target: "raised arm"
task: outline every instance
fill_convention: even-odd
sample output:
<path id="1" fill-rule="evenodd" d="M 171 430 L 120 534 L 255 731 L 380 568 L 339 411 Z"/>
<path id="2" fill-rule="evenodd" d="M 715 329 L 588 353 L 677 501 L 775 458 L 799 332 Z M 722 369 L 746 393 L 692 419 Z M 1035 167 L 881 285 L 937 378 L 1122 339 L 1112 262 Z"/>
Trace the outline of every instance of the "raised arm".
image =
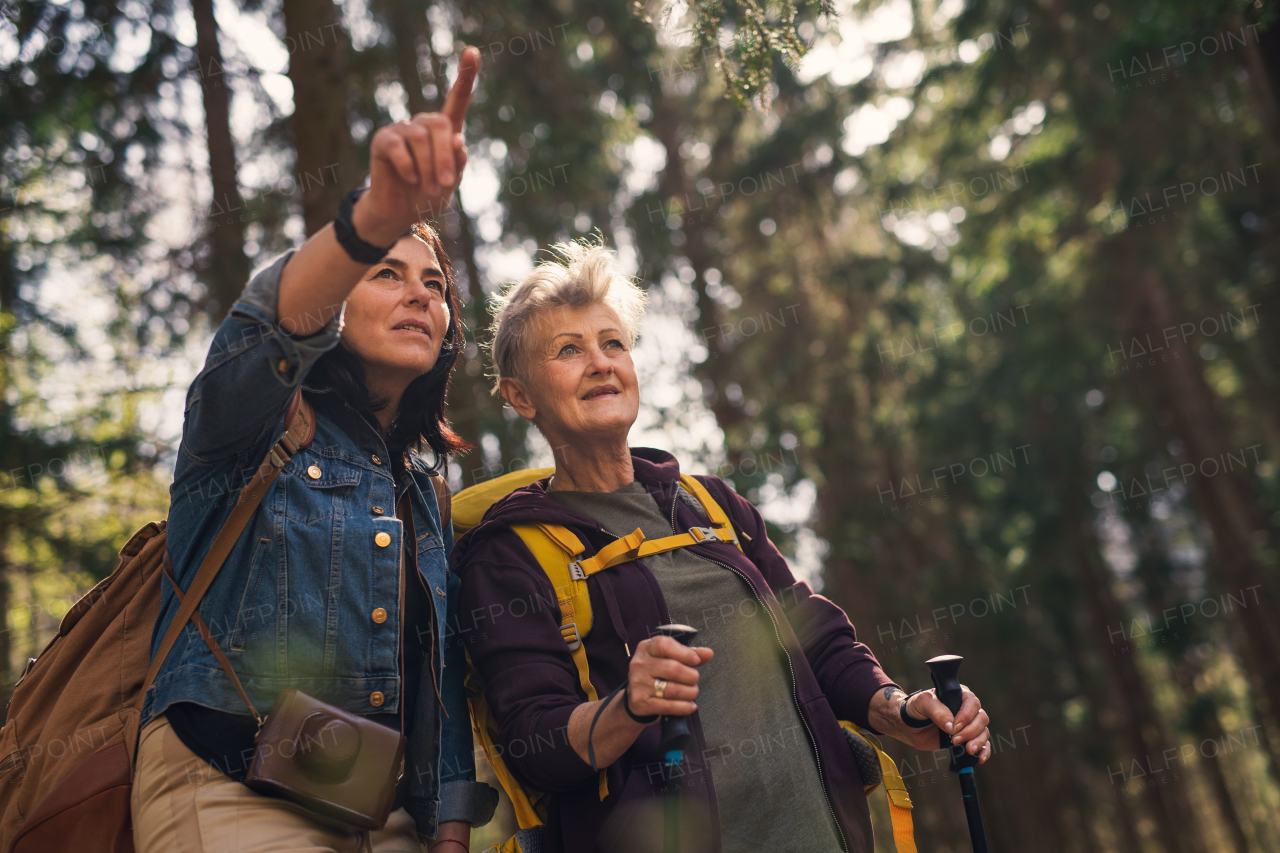
<path id="1" fill-rule="evenodd" d="M 479 50 L 468 46 L 461 56 L 458 76 L 441 113 L 421 113 L 408 120 L 378 129 L 371 143 L 370 186 L 353 207 L 352 220 L 357 235 L 366 243 L 389 248 L 418 220 L 439 217 L 447 207 L 461 179 L 467 158 L 462 132 L 480 62 Z M 317 332 L 336 312 L 370 265 L 353 261 L 337 240 L 331 223 L 312 236 L 292 258 L 282 274 L 278 298 L 279 328 L 292 335 L 303 336 Z"/>

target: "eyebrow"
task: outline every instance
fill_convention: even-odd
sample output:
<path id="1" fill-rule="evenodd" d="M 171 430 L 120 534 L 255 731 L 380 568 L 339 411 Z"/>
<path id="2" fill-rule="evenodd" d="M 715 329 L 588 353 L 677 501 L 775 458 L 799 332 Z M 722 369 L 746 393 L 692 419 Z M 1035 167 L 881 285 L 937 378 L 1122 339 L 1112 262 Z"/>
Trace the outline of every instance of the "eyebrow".
<path id="1" fill-rule="evenodd" d="M 578 333 L 563 332 L 553 336 L 552 341 L 559 337 L 568 336 L 581 339 L 584 336 Z M 614 328 L 607 328 L 599 331 L 598 334 L 603 334 L 611 332 L 616 333 L 619 331 Z"/>

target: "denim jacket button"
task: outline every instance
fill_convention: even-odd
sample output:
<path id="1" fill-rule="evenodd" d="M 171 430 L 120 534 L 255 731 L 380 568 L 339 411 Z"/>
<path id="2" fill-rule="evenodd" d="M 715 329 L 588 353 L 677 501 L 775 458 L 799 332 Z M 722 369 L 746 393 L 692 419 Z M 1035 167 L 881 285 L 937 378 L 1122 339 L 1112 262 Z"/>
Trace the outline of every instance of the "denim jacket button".
<path id="1" fill-rule="evenodd" d="M 371 458 L 374 464 L 378 465 L 382 465 L 382 459 L 376 454 L 372 454 Z"/>
<path id="2" fill-rule="evenodd" d="M 314 464 L 308 467 L 307 472 L 308 476 L 313 479 L 319 479 L 322 475 L 322 470 L 316 465 Z"/>
<path id="3" fill-rule="evenodd" d="M 381 706 L 385 701 L 385 695 L 379 691 L 374 691 L 369 698 L 370 703 L 376 707 Z"/>
<path id="4" fill-rule="evenodd" d="M 375 543 L 380 547 L 385 547 L 389 545 L 391 541 L 391 535 L 383 530 L 375 535 Z"/>
<path id="5" fill-rule="evenodd" d="M 373 610 L 371 615 L 372 619 L 375 623 L 381 624 L 386 621 L 388 616 L 387 611 L 383 608 L 380 607 Z"/>
<path id="6" fill-rule="evenodd" d="M 372 506 L 372 512 L 377 515 L 381 515 L 385 513 L 385 511 L 383 507 L 376 505 Z"/>

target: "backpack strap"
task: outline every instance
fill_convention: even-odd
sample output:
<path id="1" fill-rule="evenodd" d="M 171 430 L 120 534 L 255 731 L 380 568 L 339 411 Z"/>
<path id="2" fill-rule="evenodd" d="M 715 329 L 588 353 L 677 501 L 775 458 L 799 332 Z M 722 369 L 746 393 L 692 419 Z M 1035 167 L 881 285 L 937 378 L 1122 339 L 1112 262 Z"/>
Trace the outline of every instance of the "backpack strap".
<path id="1" fill-rule="evenodd" d="M 690 475 L 681 475 L 681 485 L 699 500 L 713 527 L 691 527 L 688 532 L 654 540 L 646 540 L 643 532 L 639 529 L 614 541 L 589 558 L 577 559 L 568 564 L 573 580 L 584 581 L 591 575 L 619 564 L 648 556 L 708 542 L 734 543 L 741 552 L 742 548 L 731 522 L 726 514 L 700 482 Z M 580 542 L 575 554 L 582 554 Z"/>
<path id="2" fill-rule="evenodd" d="M 917 848 L 914 840 L 913 807 L 909 794 L 895 763 L 864 730 L 851 721 L 839 720 L 839 725 L 871 746 L 879 760 L 881 776 L 889 806 L 893 836 L 897 853 L 917 853 Z M 869 797 L 880 783 L 864 786 L 864 793 Z"/>
<path id="3" fill-rule="evenodd" d="M 640 529 L 609 544 L 589 558 L 584 558 L 585 547 L 577 536 L 563 526 L 546 524 L 513 525 L 512 530 L 517 533 L 536 559 L 553 586 L 560 612 L 560 629 L 578 672 L 579 682 L 591 702 L 599 697 L 590 680 L 586 655 L 581 641 L 592 631 L 593 615 L 586 579 L 595 573 L 625 562 L 705 542 L 732 542 L 742 550 L 732 524 L 725 513 L 698 480 L 688 475 L 681 475 L 681 485 L 701 503 L 713 527 L 694 527 L 689 532 L 647 541 Z"/>
<path id="4" fill-rule="evenodd" d="M 198 611 L 191 613 L 191 621 L 195 623 L 202 637 L 230 679 L 250 711 L 260 729 L 264 721 L 244 689 L 233 667 Z M 163 571 L 172 586 L 175 595 L 181 603 L 185 597 L 175 578 L 170 555 L 167 549 L 163 552 L 162 565 Z"/>
<path id="5" fill-rule="evenodd" d="M 513 529 L 529 549 L 552 584 L 560 613 L 560 630 L 573 659 L 581 686 L 589 701 L 595 701 L 600 697 L 590 680 L 586 652 L 581 639 L 591 631 L 592 611 L 586 583 L 575 580 L 570 569 L 571 553 L 578 554 L 583 550 L 578 538 L 562 526 L 540 525 L 513 525 Z"/>
<path id="6" fill-rule="evenodd" d="M 314 438 L 316 425 L 314 409 L 297 390 L 286 412 L 286 431 L 269 451 L 253 477 L 241 490 L 236 504 L 211 546 L 181 602 L 147 674 L 142 691 L 143 697 L 157 676 L 162 665 L 198 606 L 250 519 L 281 470 L 297 451 L 309 446 Z"/>
<path id="7" fill-rule="evenodd" d="M 435 495 L 439 512 L 441 531 L 452 525 L 452 494 L 447 482 L 444 477 L 438 474 L 431 474 L 430 479 Z"/>
<path id="8" fill-rule="evenodd" d="M 684 474 L 680 476 L 680 484 L 700 502 L 709 519 L 718 531 L 727 529 L 730 539 L 741 551 L 742 547 L 736 535 L 733 535 L 733 525 L 725 512 L 713 498 L 703 484 L 692 475 Z M 719 541 L 729 541 L 723 538 Z"/>

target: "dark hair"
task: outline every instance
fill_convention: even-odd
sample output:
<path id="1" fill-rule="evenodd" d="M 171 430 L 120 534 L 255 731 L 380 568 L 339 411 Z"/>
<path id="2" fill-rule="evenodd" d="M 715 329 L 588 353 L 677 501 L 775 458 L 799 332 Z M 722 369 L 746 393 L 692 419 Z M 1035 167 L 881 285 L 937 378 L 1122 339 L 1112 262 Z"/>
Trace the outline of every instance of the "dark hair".
<path id="1" fill-rule="evenodd" d="M 435 454 L 435 467 L 441 471 L 448 455 L 472 448 L 449 427 L 445 411 L 445 401 L 451 374 L 465 341 L 458 294 L 450 261 L 438 232 L 427 222 L 418 222 L 403 237 L 414 236 L 433 250 L 445 279 L 444 301 L 449 311 L 449 324 L 436 362 L 431 370 L 413 380 L 403 393 L 395 421 L 385 440 L 391 459 L 400 463 L 392 465 L 393 475 L 399 480 L 410 452 L 430 449 Z M 375 398 L 367 383 L 363 365 L 355 353 L 340 344 L 319 358 L 308 376 L 308 384 L 318 388 L 327 386 L 338 393 L 305 393 L 312 405 L 353 437 L 359 428 L 354 418 L 358 417 L 377 428 L 376 414 L 390 404 L 389 399 Z"/>

